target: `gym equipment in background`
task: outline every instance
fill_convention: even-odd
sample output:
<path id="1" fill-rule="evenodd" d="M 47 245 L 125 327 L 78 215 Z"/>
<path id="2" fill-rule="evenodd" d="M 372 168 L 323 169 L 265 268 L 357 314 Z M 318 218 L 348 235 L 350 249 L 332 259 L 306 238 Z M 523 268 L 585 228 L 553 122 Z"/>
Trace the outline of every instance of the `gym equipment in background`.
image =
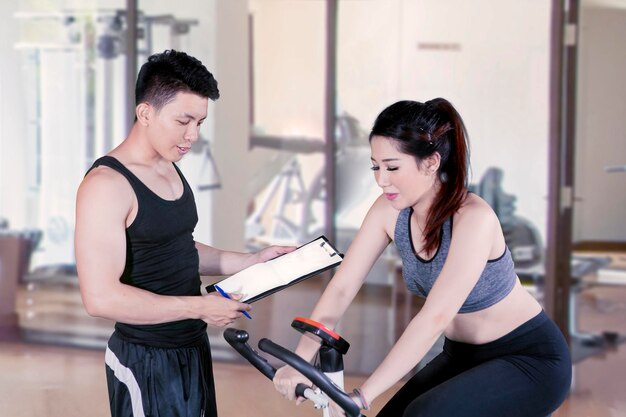
<path id="1" fill-rule="evenodd" d="M 14 47 L 18 51 L 24 87 L 25 107 L 23 125 L 27 152 L 33 157 L 24 160 L 28 189 L 24 196 L 17 196 L 28 202 L 27 213 L 32 213 L 25 221 L 45 231 L 39 249 L 33 260 L 35 266 L 74 262 L 73 235 L 75 192 L 86 171 L 97 157 L 108 152 L 127 135 L 128 108 L 119 105 L 128 92 L 134 92 L 134 85 L 126 85 L 125 68 L 127 53 L 129 15 L 125 9 L 95 8 L 64 8 L 59 10 L 39 11 L 16 11 L 13 16 L 19 24 L 20 36 Z M 189 37 L 190 29 L 199 24 L 199 20 L 178 18 L 170 14 L 150 15 L 139 10 L 137 18 L 137 54 L 140 62 L 162 47 L 179 49 Z M 59 105 L 61 96 L 63 105 Z"/>
<path id="2" fill-rule="evenodd" d="M 221 188 L 221 179 L 218 171 L 216 162 L 211 150 L 211 142 L 203 137 L 201 135 L 197 143 L 191 148 L 190 153 L 192 154 L 201 155 L 202 159 L 197 178 L 197 191 L 207 191 Z"/>
<path id="3" fill-rule="evenodd" d="M 318 203 L 324 204 L 326 197 L 326 185 L 324 181 L 324 167 L 320 167 L 312 176 L 312 180 L 305 184 L 303 166 L 300 156 L 324 153 L 325 144 L 321 139 L 302 137 L 285 137 L 256 134 L 251 137 L 250 142 L 252 148 L 264 148 L 283 153 L 288 153 L 289 157 L 277 171 L 277 166 L 266 166 L 261 169 L 273 172 L 271 178 L 263 172 L 258 173 L 253 180 L 264 178 L 267 182 L 263 185 L 256 185 L 254 196 L 255 209 L 246 220 L 247 236 L 251 238 L 261 235 L 268 241 L 291 239 L 294 244 L 303 244 L 324 232 L 323 209 L 319 207 Z M 342 222 L 352 216 L 344 213 L 354 210 L 355 206 L 362 205 L 367 209 L 373 200 L 371 190 L 378 194 L 376 185 L 369 170 L 370 151 L 366 133 L 361 129 L 356 119 L 346 113 L 337 116 L 336 153 L 335 157 L 337 189 L 336 196 L 336 217 L 339 229 Z M 354 227 L 358 229 L 360 218 Z"/>
<path id="4" fill-rule="evenodd" d="M 20 40 L 13 45 L 19 54 L 24 84 L 25 115 L 24 128 L 27 154 L 25 171 L 28 189 L 14 198 L 27 200 L 26 223 L 36 226 L 39 231 L 26 238 L 31 247 L 26 253 L 32 257 L 32 266 L 20 271 L 19 279 L 26 289 L 19 292 L 17 303 L 20 329 L 25 340 L 76 346 L 104 347 L 113 327 L 113 322 L 88 316 L 81 302 L 74 259 L 73 234 L 76 188 L 96 157 L 107 152 L 126 136 L 127 112 L 122 98 L 135 87 L 126 85 L 124 66 L 128 53 L 125 47 L 128 39 L 128 12 L 122 9 L 100 8 L 64 8 L 59 10 L 35 11 L 18 11 L 13 16 L 19 24 Z M 157 50 L 184 48 L 192 28 L 199 25 L 199 20 L 182 18 L 169 14 L 150 15 L 139 10 L 137 18 L 139 63 Z M 188 177 L 191 183 L 200 191 L 216 188 L 219 182 L 207 141 L 201 138 L 196 154 L 188 158 L 198 160 L 199 178 Z M 63 98 L 61 107 L 58 98 Z"/>
<path id="5" fill-rule="evenodd" d="M 324 206 L 326 199 L 326 190 L 324 166 L 312 173 L 312 179 L 306 183 L 301 157 L 324 152 L 324 142 L 319 139 L 303 137 L 284 137 L 255 134 L 249 139 L 252 147 L 272 150 L 276 158 L 283 157 L 278 163 L 265 164 L 253 178 L 254 185 L 251 198 L 253 209 L 246 221 L 246 237 L 249 250 L 258 250 L 261 246 L 272 243 L 301 245 L 324 233 Z M 337 248 L 344 253 L 355 236 L 368 209 L 381 192 L 371 174 L 370 149 L 367 134 L 356 118 L 345 112 L 337 116 L 336 127 L 335 177 L 336 181 L 334 226 L 336 231 Z M 391 266 L 394 262 L 395 247 L 391 244 L 366 278 L 366 283 L 388 285 L 392 282 Z"/>
<path id="6" fill-rule="evenodd" d="M 500 168 L 492 167 L 487 169 L 480 182 L 475 185 L 470 185 L 469 189 L 482 198 L 492 207 L 500 222 L 506 242 L 517 268 L 522 270 L 534 268 L 538 265 L 543 265 L 544 259 L 544 248 L 540 234 L 530 221 L 516 214 L 516 197 L 504 191 L 502 185 L 504 174 Z"/>

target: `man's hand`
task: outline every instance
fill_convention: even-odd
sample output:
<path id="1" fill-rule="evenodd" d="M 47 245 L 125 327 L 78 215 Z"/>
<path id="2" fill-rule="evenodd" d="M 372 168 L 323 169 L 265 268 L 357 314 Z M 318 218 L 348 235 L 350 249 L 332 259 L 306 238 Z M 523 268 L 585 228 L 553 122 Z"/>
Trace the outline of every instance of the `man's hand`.
<path id="1" fill-rule="evenodd" d="M 294 246 L 282 246 L 274 245 L 263 249 L 255 253 L 254 254 L 254 263 L 260 263 L 265 262 L 272 259 L 284 254 L 291 252 L 297 248 Z"/>
<path id="2" fill-rule="evenodd" d="M 212 293 L 203 297 L 199 297 L 202 304 L 199 309 L 200 313 L 200 318 L 208 324 L 217 327 L 223 327 L 231 324 L 237 319 L 243 316 L 242 311 L 251 311 L 251 305 L 235 301 L 242 297 L 237 294 L 229 294 L 233 299 L 228 299 L 216 293 Z"/>

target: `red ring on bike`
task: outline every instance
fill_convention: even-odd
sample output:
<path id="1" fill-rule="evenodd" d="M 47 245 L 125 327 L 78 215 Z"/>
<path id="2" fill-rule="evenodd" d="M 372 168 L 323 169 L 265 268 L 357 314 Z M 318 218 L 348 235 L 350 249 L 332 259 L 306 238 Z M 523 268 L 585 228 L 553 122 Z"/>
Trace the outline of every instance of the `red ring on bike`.
<path id="1" fill-rule="evenodd" d="M 308 318 L 301 317 L 297 317 L 293 319 L 295 320 L 293 321 L 299 321 L 308 324 L 317 328 L 325 332 L 330 336 L 337 340 L 341 340 L 341 336 L 336 333 L 332 330 L 323 324 Z"/>

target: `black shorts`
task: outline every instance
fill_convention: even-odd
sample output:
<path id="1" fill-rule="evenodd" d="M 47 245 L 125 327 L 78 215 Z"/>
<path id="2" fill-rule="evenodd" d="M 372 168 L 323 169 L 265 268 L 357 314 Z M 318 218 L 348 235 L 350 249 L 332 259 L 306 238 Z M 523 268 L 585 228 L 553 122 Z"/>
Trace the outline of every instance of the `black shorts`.
<path id="1" fill-rule="evenodd" d="M 129 342 L 116 331 L 109 340 L 105 356 L 108 391 L 112 417 L 213 417 L 217 416 L 214 385 L 209 342 L 206 334 L 197 345 L 178 348 L 164 348 Z"/>

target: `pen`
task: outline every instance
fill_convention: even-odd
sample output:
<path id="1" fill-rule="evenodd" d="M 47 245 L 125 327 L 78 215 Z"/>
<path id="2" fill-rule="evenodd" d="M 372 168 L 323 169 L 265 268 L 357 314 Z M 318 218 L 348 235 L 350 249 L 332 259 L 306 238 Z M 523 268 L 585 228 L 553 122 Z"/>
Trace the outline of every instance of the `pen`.
<path id="1" fill-rule="evenodd" d="M 227 293 L 217 285 L 214 285 L 215 289 L 224 297 L 228 299 L 232 299 L 229 295 L 228 293 Z M 242 311 L 242 312 L 248 319 L 252 319 L 252 317 L 246 311 Z"/>

